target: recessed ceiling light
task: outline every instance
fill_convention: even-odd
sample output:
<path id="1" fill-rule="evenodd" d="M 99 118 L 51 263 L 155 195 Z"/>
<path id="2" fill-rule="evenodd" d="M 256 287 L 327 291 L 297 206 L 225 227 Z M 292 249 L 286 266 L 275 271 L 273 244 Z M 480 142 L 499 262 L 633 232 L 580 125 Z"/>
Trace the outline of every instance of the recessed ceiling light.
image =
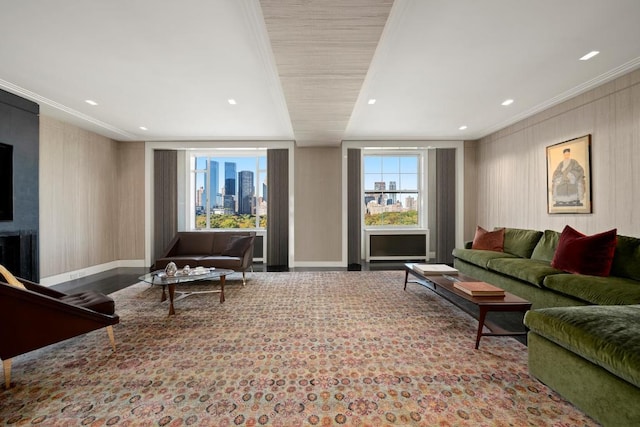
<path id="1" fill-rule="evenodd" d="M 372 105 L 376 103 L 376 99 L 369 99 L 368 102 L 369 105 Z"/>
<path id="2" fill-rule="evenodd" d="M 466 130 L 467 128 L 467 126 L 465 125 L 463 125 L 459 127 L 459 130 Z"/>
<path id="3" fill-rule="evenodd" d="M 235 99 L 228 99 L 228 103 L 231 105 L 236 105 L 237 103 Z"/>
<path id="4" fill-rule="evenodd" d="M 580 60 L 585 61 L 590 59 L 599 54 L 599 51 L 592 51 L 588 53 L 580 58 Z"/>
<path id="5" fill-rule="evenodd" d="M 148 128 L 144 126 L 141 126 L 138 128 L 144 131 L 148 130 Z"/>
<path id="6" fill-rule="evenodd" d="M 98 103 L 92 100 L 88 99 L 89 100 L 85 100 L 86 103 L 93 106 L 97 106 L 98 104 Z"/>
<path id="7" fill-rule="evenodd" d="M 510 105 L 515 101 L 512 99 L 506 99 L 508 100 L 503 101 L 501 105 L 506 106 Z"/>

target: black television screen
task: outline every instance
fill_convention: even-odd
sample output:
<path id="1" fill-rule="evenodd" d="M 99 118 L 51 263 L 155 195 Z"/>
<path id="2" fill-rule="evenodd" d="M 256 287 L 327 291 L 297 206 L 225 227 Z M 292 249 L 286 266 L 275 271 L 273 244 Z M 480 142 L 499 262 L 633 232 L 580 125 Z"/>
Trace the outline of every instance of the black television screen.
<path id="1" fill-rule="evenodd" d="M 0 144 L 0 221 L 13 221 L 13 200 L 14 196 L 13 191 L 13 146 L 1 143 Z"/>

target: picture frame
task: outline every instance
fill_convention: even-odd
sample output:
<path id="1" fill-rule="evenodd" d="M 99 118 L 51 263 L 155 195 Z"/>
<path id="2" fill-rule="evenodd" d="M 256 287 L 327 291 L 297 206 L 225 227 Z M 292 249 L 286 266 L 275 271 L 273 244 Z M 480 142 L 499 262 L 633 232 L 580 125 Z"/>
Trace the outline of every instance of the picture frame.
<path id="1" fill-rule="evenodd" d="M 590 154 L 591 148 L 591 134 L 580 137 L 546 147 L 547 171 L 547 206 L 549 214 L 587 214 L 592 213 L 591 172 Z"/>

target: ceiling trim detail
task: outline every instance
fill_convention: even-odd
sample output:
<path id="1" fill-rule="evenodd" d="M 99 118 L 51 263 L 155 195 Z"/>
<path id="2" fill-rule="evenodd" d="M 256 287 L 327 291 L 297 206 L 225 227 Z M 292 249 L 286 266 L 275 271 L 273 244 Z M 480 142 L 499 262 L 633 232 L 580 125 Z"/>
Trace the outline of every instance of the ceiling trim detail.
<path id="1" fill-rule="evenodd" d="M 111 133 L 114 133 L 121 136 L 127 140 L 136 140 L 137 136 L 87 115 L 54 101 L 30 91 L 5 80 L 0 79 L 0 88 L 4 89 L 15 94 L 31 100 L 37 103 L 41 106 L 44 104 L 54 109 L 70 115 L 84 122 L 90 123 Z"/>
<path id="2" fill-rule="evenodd" d="M 487 128 L 482 131 L 482 137 L 489 135 L 495 132 L 534 115 L 545 110 L 561 103 L 619 77 L 640 67 L 640 56 L 620 66 L 598 76 L 556 96 L 532 108 L 512 117 L 504 121 Z"/>

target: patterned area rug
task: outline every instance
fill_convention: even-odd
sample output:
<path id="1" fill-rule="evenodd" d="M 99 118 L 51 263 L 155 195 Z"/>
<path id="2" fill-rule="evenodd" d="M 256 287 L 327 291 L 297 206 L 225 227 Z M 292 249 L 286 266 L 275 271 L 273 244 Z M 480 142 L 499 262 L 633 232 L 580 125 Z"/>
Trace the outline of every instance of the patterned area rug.
<path id="1" fill-rule="evenodd" d="M 11 390 L 0 390 L 0 421 L 3 425 L 96 426 L 110 425 L 289 426 L 305 425 L 394 426 L 593 426 L 597 424 L 528 374 L 526 347 L 510 337 L 484 337 L 478 350 L 473 350 L 477 321 L 420 285 L 412 284 L 403 292 L 404 273 L 400 271 L 251 273 L 245 288 L 239 280 L 227 280 L 225 304 L 219 303 L 217 294 L 192 295 L 176 303 L 176 315 L 168 318 L 168 306 L 160 302 L 161 289 L 140 283 L 112 294 L 122 322 L 114 328 L 118 350 L 112 353 L 105 330 L 100 330 L 15 358 Z"/>

